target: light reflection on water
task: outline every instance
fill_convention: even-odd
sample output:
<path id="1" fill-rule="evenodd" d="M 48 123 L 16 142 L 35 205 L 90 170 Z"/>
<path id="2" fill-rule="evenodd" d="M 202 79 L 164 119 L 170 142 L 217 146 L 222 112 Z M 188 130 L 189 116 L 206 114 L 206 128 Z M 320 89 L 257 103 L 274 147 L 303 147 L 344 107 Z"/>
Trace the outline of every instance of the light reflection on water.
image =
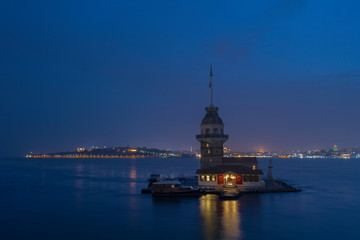
<path id="1" fill-rule="evenodd" d="M 241 217 L 239 209 L 239 201 L 234 200 L 232 201 L 219 201 L 223 206 L 222 220 L 223 232 L 220 236 L 224 239 L 242 239 L 241 236 L 241 232 L 240 227 L 241 229 L 240 221 L 241 223 Z"/>
<path id="2" fill-rule="evenodd" d="M 203 223 L 203 227 L 204 239 L 208 240 L 213 239 L 242 239 L 241 232 L 241 217 L 239 209 L 240 205 L 238 200 L 230 200 L 222 201 L 218 199 L 218 196 L 214 195 L 207 195 L 203 196 L 199 199 L 200 205 L 200 211 Z"/>
<path id="3" fill-rule="evenodd" d="M 75 166 L 75 182 L 76 194 L 75 192 L 76 201 L 79 205 L 82 204 L 83 198 L 84 180 L 82 177 L 84 176 L 84 172 L 83 174 L 84 169 L 83 165 L 81 162 L 77 162 Z"/>
<path id="4" fill-rule="evenodd" d="M 136 163 L 133 161 L 131 165 L 131 167 L 129 173 L 130 184 L 129 185 L 130 192 L 131 194 L 135 194 L 137 193 L 136 182 L 137 176 L 137 172 Z"/>

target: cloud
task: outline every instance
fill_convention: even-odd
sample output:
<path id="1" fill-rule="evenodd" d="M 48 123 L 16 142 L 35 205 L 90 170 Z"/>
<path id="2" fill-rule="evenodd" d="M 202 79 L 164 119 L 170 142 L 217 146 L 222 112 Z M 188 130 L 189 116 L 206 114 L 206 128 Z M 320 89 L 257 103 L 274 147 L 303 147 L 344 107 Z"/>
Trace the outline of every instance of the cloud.
<path id="1" fill-rule="evenodd" d="M 203 49 L 205 51 L 216 56 L 223 57 L 247 57 L 255 53 L 254 48 L 261 38 L 263 31 L 257 29 L 255 30 L 249 31 L 241 33 L 235 32 L 227 36 L 224 36 L 210 44 L 204 46 Z"/>
<path id="2" fill-rule="evenodd" d="M 293 14 L 304 6 L 305 6 L 306 2 L 305 0 L 281 0 L 275 7 L 264 16 L 264 18 L 270 18 L 281 17 Z"/>
<path id="3" fill-rule="evenodd" d="M 336 74 L 331 75 L 328 77 L 335 81 L 348 81 L 359 80 L 360 76 L 360 72 L 358 71 L 346 71 L 348 72 L 344 72 Z"/>
<path id="4" fill-rule="evenodd" d="M 242 21 L 238 26 L 233 28 L 231 32 L 226 35 L 223 34 L 219 36 L 219 39 L 213 41 L 213 42 L 202 47 L 202 50 L 219 57 L 246 57 L 255 54 L 257 45 L 264 39 L 266 39 L 267 35 L 272 31 L 272 27 L 277 18 L 283 18 L 294 13 L 303 7 L 307 1 L 304 0 L 279 0 L 277 2 L 265 5 L 265 14 L 261 15 L 252 15 L 249 19 L 250 25 Z"/>
<path id="5" fill-rule="evenodd" d="M 226 42 L 218 41 L 220 42 L 215 42 L 212 48 L 212 52 L 214 55 L 223 56 L 233 56 L 238 57 L 247 56 L 253 53 L 251 51 L 248 47 L 236 47 L 230 42 Z"/>

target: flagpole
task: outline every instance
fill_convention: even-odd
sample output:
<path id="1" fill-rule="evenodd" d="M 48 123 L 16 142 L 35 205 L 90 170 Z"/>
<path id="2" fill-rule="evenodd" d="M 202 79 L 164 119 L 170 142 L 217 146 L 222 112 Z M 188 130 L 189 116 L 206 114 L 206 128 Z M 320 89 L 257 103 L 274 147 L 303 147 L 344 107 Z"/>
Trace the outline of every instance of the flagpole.
<path id="1" fill-rule="evenodd" d="M 213 75 L 212 70 L 212 66 L 210 63 L 210 78 L 211 82 L 210 80 L 211 88 L 211 105 L 213 105 L 213 92 L 212 79 Z"/>

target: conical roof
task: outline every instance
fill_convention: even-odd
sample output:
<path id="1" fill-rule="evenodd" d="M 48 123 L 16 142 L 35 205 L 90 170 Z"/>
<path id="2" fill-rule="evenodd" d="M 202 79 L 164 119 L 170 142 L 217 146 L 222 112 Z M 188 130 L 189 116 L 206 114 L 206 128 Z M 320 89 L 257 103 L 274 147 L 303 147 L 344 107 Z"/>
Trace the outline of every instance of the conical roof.
<path id="1" fill-rule="evenodd" d="M 214 106 L 210 105 L 210 106 L 205 108 L 206 112 L 207 112 L 201 123 L 202 125 L 205 124 L 216 124 L 223 125 L 223 122 L 221 118 L 219 117 L 218 112 L 218 108 Z"/>

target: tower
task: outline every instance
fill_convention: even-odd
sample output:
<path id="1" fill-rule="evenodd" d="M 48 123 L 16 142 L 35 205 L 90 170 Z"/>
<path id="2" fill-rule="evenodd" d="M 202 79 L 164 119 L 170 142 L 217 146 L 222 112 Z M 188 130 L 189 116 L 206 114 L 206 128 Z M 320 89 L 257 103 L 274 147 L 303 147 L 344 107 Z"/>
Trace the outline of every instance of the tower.
<path id="1" fill-rule="evenodd" d="M 224 125 L 222 120 L 218 114 L 218 108 L 213 105 L 212 88 L 212 68 L 210 65 L 210 83 L 209 87 L 211 88 L 211 104 L 205 108 L 206 114 L 201 123 L 200 127 L 201 135 L 196 135 L 196 139 L 200 142 L 201 146 L 201 156 L 200 165 L 201 169 L 205 169 L 211 167 L 219 165 L 223 165 L 223 143 L 228 139 L 228 135 L 224 135 Z"/>
<path id="2" fill-rule="evenodd" d="M 269 160 L 268 172 L 267 176 L 268 180 L 274 180 L 273 176 L 272 175 L 272 167 L 273 169 L 272 163 L 272 159 Z"/>

